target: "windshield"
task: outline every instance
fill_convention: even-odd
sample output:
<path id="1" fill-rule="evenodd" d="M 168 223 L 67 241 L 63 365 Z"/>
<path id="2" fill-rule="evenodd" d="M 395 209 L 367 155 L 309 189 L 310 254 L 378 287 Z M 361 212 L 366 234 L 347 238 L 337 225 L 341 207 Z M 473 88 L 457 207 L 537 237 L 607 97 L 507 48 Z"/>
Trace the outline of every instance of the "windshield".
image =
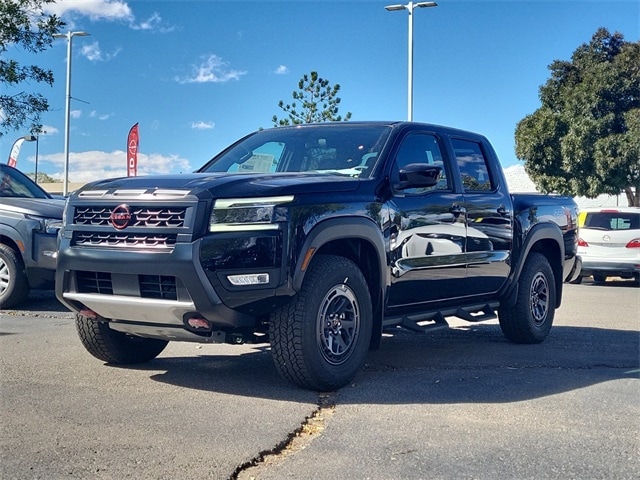
<path id="1" fill-rule="evenodd" d="M 16 169 L 5 165 L 0 165 L 0 197 L 6 198 L 11 197 L 47 199 L 51 197 L 28 177 Z"/>
<path id="2" fill-rule="evenodd" d="M 257 132 L 247 137 L 215 157 L 198 171 L 203 172 L 266 173 L 314 172 L 363 178 L 368 177 L 391 130 L 389 126 L 371 125 L 350 125 L 346 124 L 319 124 L 288 128 L 281 127 Z"/>

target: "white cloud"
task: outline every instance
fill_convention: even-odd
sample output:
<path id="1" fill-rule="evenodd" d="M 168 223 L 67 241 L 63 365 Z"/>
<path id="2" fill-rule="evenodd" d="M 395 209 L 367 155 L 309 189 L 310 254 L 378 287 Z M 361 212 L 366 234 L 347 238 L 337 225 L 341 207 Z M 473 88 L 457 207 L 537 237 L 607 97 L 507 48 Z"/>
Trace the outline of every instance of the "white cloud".
<path id="1" fill-rule="evenodd" d="M 121 20 L 131 22 L 134 20 L 133 12 L 126 2 L 118 0 L 59 0 L 55 3 L 47 4 L 44 8 L 47 13 L 53 13 L 61 17 L 68 16 L 72 17 L 79 16 L 87 16 L 92 20 L 110 20 L 108 21 Z"/>
<path id="2" fill-rule="evenodd" d="M 84 183 L 101 179 L 123 176 L 127 176 L 127 163 L 125 150 L 115 150 L 111 152 L 99 151 L 71 152 L 69 156 L 69 178 L 71 182 Z M 193 170 L 188 160 L 176 155 L 165 155 L 154 153 L 150 154 L 138 153 L 138 175 L 165 174 L 176 172 L 189 172 Z M 57 173 L 51 174 L 51 177 L 62 180 L 65 158 L 63 152 L 49 155 L 40 155 L 39 160 L 45 162 L 50 162 L 61 170 Z"/>
<path id="3" fill-rule="evenodd" d="M 196 122 L 192 122 L 191 124 L 191 128 L 197 130 L 203 130 L 214 129 L 215 127 L 215 123 L 211 122 L 198 121 Z"/>
<path id="4" fill-rule="evenodd" d="M 221 58 L 215 54 L 211 54 L 207 57 L 202 57 L 203 61 L 200 65 L 192 65 L 193 74 L 188 77 L 175 77 L 176 81 L 183 84 L 190 83 L 222 83 L 231 80 L 239 80 L 239 78 L 247 73 L 246 71 L 234 70 L 228 68 L 229 64 Z"/>
<path id="5" fill-rule="evenodd" d="M 80 118 L 82 114 L 82 111 L 80 110 L 71 110 L 70 113 L 70 117 L 76 119 Z"/>
<path id="6" fill-rule="evenodd" d="M 59 131 L 56 127 L 48 125 L 42 125 L 41 133 L 40 134 L 41 136 L 46 135 L 54 135 L 59 133 Z"/>
<path id="7" fill-rule="evenodd" d="M 92 110 L 89 114 L 90 119 L 91 118 L 96 118 L 100 120 L 106 120 L 114 116 L 116 114 L 112 113 L 104 114 L 99 114 L 96 110 Z"/>
<path id="8" fill-rule="evenodd" d="M 166 24 L 158 13 L 154 12 L 150 17 L 145 20 L 137 22 L 132 9 L 126 1 L 118 0 L 59 0 L 55 3 L 49 4 L 44 6 L 44 12 L 55 14 L 67 21 L 68 27 L 74 28 L 74 19 L 80 17 L 89 17 L 90 20 L 95 21 L 101 20 L 106 21 L 118 21 L 127 23 L 131 29 L 138 30 L 166 33 L 174 31 L 175 27 Z"/>
<path id="9" fill-rule="evenodd" d="M 101 61 L 107 61 L 112 59 L 120 53 L 121 49 L 119 48 L 110 53 L 103 52 L 99 45 L 99 42 L 96 41 L 91 44 L 86 44 L 82 46 L 80 53 L 89 60 L 94 62 Z"/>
<path id="10" fill-rule="evenodd" d="M 284 65 L 279 65 L 277 69 L 274 72 L 275 74 L 280 75 L 288 74 L 289 72 L 288 67 L 287 67 Z"/>
<path id="11" fill-rule="evenodd" d="M 155 11 L 149 18 L 138 23 L 132 23 L 131 28 L 135 30 L 150 31 L 157 31 L 163 33 L 168 33 L 174 31 L 176 27 L 166 25 L 160 15 Z"/>

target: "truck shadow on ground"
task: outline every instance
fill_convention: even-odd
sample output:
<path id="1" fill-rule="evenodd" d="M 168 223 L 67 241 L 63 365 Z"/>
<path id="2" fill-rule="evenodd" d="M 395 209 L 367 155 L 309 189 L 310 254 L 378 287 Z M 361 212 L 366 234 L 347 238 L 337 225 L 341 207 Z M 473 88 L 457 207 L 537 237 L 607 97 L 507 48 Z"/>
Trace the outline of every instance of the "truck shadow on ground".
<path id="1" fill-rule="evenodd" d="M 352 383 L 338 392 L 339 402 L 383 404 L 440 403 L 501 403 L 528 400 L 569 391 L 612 380 L 640 378 L 640 337 L 638 332 L 581 327 L 555 327 L 546 342 L 536 345 L 514 345 L 504 339 L 497 325 L 476 325 L 468 328 L 449 330 L 420 335 L 401 331 L 384 338 L 380 350 L 369 354 L 365 366 Z M 143 368 L 157 372 L 149 378 L 156 381 L 186 388 L 250 397 L 289 400 L 307 397 L 302 390 L 289 384 L 278 375 L 267 347 L 257 347 L 252 351 L 238 355 L 200 355 L 192 357 L 160 357 Z"/>

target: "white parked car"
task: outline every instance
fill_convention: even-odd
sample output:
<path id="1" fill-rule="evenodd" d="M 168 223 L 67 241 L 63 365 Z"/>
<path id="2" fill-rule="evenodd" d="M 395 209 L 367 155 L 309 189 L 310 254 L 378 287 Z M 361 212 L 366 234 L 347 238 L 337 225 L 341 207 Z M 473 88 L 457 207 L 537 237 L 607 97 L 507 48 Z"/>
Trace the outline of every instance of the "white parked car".
<path id="1" fill-rule="evenodd" d="M 640 207 L 617 207 L 613 208 L 591 208 L 583 210 L 580 215 L 580 222 L 578 252 L 582 259 L 582 268 L 580 276 L 575 283 L 580 283 L 582 277 L 593 276 L 595 282 L 602 283 L 609 277 L 634 278 L 636 283 L 640 286 Z"/>

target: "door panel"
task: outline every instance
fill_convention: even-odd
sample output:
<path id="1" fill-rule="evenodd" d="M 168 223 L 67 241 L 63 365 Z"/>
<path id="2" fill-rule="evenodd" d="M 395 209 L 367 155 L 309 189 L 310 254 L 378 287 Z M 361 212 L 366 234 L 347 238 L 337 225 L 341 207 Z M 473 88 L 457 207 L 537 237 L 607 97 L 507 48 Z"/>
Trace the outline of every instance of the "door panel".
<path id="1" fill-rule="evenodd" d="M 392 199 L 388 203 L 391 224 L 390 237 L 390 254 L 391 282 L 387 303 L 389 307 L 399 307 L 418 306 L 422 303 L 461 296 L 460 288 L 465 277 L 466 221 L 462 194 L 454 193 L 451 184 L 450 162 L 444 160 L 439 139 L 433 134 L 412 132 L 404 138 L 398 150 L 391 173 L 391 181 L 397 188 Z M 399 172 L 405 166 L 416 163 L 433 165 L 443 168 L 438 184 L 430 187 L 400 189 Z"/>
<path id="2" fill-rule="evenodd" d="M 510 209 L 511 202 L 509 196 L 491 176 L 485 153 L 480 143 L 459 139 L 453 139 L 452 144 L 461 176 L 464 192 L 464 207 L 466 211 L 467 231 L 467 277 L 464 289 L 471 295 L 494 293 L 503 285 L 510 271 L 509 261 L 512 244 L 512 213 Z"/>

